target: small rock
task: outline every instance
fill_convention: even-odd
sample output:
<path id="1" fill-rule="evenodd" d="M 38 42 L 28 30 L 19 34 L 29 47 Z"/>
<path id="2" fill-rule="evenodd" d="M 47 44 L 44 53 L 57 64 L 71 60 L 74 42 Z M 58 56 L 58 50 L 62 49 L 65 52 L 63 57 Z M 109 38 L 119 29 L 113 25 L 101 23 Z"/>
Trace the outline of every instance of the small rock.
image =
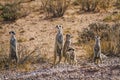
<path id="1" fill-rule="evenodd" d="M 28 40 L 32 41 L 30 40 L 35 40 L 35 38 L 31 38 Z"/>

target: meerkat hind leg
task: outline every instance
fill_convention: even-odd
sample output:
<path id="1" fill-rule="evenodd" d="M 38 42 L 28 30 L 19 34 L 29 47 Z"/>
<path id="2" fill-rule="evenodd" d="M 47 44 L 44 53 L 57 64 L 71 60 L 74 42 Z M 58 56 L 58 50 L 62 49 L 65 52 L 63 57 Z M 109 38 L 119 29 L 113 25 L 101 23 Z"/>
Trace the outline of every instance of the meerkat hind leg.
<path id="1" fill-rule="evenodd" d="M 57 58 L 57 55 L 55 53 L 54 56 L 53 66 L 55 66 Z"/>
<path id="2" fill-rule="evenodd" d="M 65 55 L 64 59 L 64 63 L 68 62 L 67 61 L 67 57 Z"/>
<path id="3" fill-rule="evenodd" d="M 61 54 L 60 56 L 59 54 L 59 61 L 56 63 L 59 64 L 62 58 Z"/>
<path id="4" fill-rule="evenodd" d="M 102 58 L 100 56 L 100 61 L 102 65 Z"/>

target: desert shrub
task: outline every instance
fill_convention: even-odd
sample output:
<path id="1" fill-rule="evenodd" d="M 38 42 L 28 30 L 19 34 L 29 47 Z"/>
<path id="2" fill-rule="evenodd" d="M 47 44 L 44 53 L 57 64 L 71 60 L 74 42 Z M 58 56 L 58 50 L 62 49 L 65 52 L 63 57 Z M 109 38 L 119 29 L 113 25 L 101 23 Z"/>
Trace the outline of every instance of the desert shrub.
<path id="1" fill-rule="evenodd" d="M 1 43 L 0 44 L 0 69 L 3 69 L 5 65 L 8 65 L 9 58 L 8 57 L 8 46 L 7 45 L 9 44 Z"/>
<path id="2" fill-rule="evenodd" d="M 20 7 L 20 2 L 15 2 L 17 1 L 13 2 L 5 3 L 3 6 L 1 3 L 0 8 L 1 12 L 0 15 L 3 19 L 5 21 L 14 21 L 15 20 L 19 17 L 20 13 L 19 15 Z"/>
<path id="3" fill-rule="evenodd" d="M 58 17 L 59 17 L 63 16 L 69 5 L 71 0 L 41 0 L 42 5 L 42 9 L 47 13 L 47 16 Z"/>
<path id="4" fill-rule="evenodd" d="M 108 22 L 115 22 L 120 20 L 120 13 L 116 13 L 116 14 L 107 15 L 103 20 L 103 21 Z"/>
<path id="5" fill-rule="evenodd" d="M 87 57 L 90 58 L 93 56 L 93 49 L 95 41 L 93 40 L 96 38 L 93 38 L 97 35 L 101 37 L 101 43 L 102 53 L 106 54 L 107 55 L 111 55 L 120 56 L 119 52 L 120 54 L 120 26 L 119 22 L 118 24 L 115 24 L 111 26 L 107 24 L 103 23 L 93 23 L 89 25 L 87 29 L 86 27 L 82 32 L 79 32 L 79 44 L 81 44 L 83 48 L 87 51 L 88 55 Z"/>
<path id="6" fill-rule="evenodd" d="M 119 10 L 120 8 L 120 0 L 116 0 L 116 6 Z"/>
<path id="7" fill-rule="evenodd" d="M 98 0 L 82 0 L 80 1 L 82 10 L 90 12 L 90 11 L 94 11 L 97 7 L 98 3 Z"/>
<path id="8" fill-rule="evenodd" d="M 75 6 L 80 4 L 80 1 L 79 3 L 80 0 L 74 0 L 72 4 L 75 5 Z"/>
<path id="9" fill-rule="evenodd" d="M 45 63 L 47 60 L 46 56 L 43 54 L 41 54 L 40 47 L 37 47 L 37 46 L 32 50 L 30 49 L 26 46 L 21 43 L 20 42 L 18 49 L 18 51 L 20 59 L 20 64 L 32 63 L 30 64 L 35 63 L 37 63 L 42 62 L 40 63 Z"/>
<path id="10" fill-rule="evenodd" d="M 105 10 L 111 6 L 111 3 L 113 6 L 113 0 L 104 0 L 106 1 L 102 0 L 76 0 L 75 4 L 76 3 L 79 3 L 81 10 L 86 11 L 84 12 L 88 12 L 99 11 L 100 9 L 104 9 Z"/>

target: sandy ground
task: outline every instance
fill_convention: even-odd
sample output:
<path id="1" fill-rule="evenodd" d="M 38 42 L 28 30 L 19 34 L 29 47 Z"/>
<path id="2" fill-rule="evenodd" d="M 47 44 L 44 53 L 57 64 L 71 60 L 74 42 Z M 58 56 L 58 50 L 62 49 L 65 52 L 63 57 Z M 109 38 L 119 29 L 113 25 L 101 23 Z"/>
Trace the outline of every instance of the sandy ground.
<path id="1" fill-rule="evenodd" d="M 33 49 L 36 45 L 37 46 L 41 47 L 41 53 L 52 55 L 53 53 L 54 48 L 55 34 L 56 36 L 55 27 L 57 25 L 63 25 L 63 29 L 64 39 L 66 34 L 69 33 L 73 36 L 72 41 L 73 44 L 78 42 L 78 31 L 82 31 L 82 29 L 87 27 L 90 23 L 97 22 L 102 22 L 102 20 L 108 13 L 89 13 L 79 14 L 77 13 L 78 9 L 79 8 L 71 7 L 67 10 L 67 11 L 64 16 L 60 18 L 46 19 L 45 18 L 45 14 L 41 13 L 41 11 L 29 12 L 31 13 L 27 16 L 23 18 L 17 20 L 13 23 L 2 24 L 3 29 L 0 31 L 2 32 L 1 39 L 0 41 L 4 42 L 8 42 L 9 40 L 9 36 L 8 32 L 12 30 L 16 32 L 16 36 L 18 40 L 22 40 L 22 43 L 28 46 L 32 46 L 30 47 L 28 47 Z M 76 48 L 78 55 L 82 55 L 80 46 L 76 46 L 72 45 L 73 46 Z M 36 4 L 39 4 L 38 1 L 32 2 L 33 3 L 29 3 L 29 5 L 30 6 L 32 6 Z M 28 5 L 26 2 L 23 6 Z"/>

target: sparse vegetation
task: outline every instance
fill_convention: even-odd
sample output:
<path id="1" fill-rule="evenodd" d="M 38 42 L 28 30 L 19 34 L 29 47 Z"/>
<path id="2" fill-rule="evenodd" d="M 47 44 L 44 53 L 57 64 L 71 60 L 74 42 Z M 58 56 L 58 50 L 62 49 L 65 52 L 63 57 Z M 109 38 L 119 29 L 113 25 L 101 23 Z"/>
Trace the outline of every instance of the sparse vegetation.
<path id="1" fill-rule="evenodd" d="M 119 10 L 120 8 L 120 0 L 116 0 L 116 6 Z"/>
<path id="2" fill-rule="evenodd" d="M 111 22 L 112 20 L 112 16 L 110 15 L 108 16 L 107 16 L 102 20 L 106 22 Z"/>
<path id="3" fill-rule="evenodd" d="M 75 0 L 74 3 L 76 5 L 78 5 L 79 3 L 80 7 L 80 12 L 82 10 L 86 12 L 90 12 L 99 11 L 102 9 L 104 9 L 106 12 L 107 8 L 108 8 L 112 6 L 113 6 L 113 1 L 115 0 L 105 0 L 107 1 L 101 0 Z"/>
<path id="4" fill-rule="evenodd" d="M 1 44 L 0 42 L 0 69 L 3 69 L 6 64 L 7 64 L 9 60 L 8 59 L 8 51 L 7 53 L 8 49 L 8 46 L 4 45 L 6 44 L 4 43 Z"/>
<path id="5" fill-rule="evenodd" d="M 113 15 L 114 14 L 106 16 L 103 20 L 103 21 L 108 22 L 113 22 L 111 21 L 116 22 L 120 20 L 120 13 L 115 14 Z"/>
<path id="6" fill-rule="evenodd" d="M 18 69 L 21 69 L 27 71 L 34 69 L 30 66 L 33 64 L 38 63 L 44 63 L 48 60 L 46 56 L 47 55 L 41 54 L 40 49 L 41 48 L 37 47 L 36 48 L 32 50 L 28 50 L 28 46 L 27 48 L 24 44 L 20 43 L 18 46 L 18 50 L 19 58 L 20 60 L 18 65 Z M 5 44 L 0 44 L 0 69 L 6 69 L 6 67 L 11 68 L 16 65 L 15 64 L 13 61 L 9 63 L 9 46 L 8 45 L 10 44 L 7 44 L 3 43 Z"/>
<path id="7" fill-rule="evenodd" d="M 14 0 L 10 2 L 8 1 L 9 2 L 5 2 L 5 4 L 0 4 L 0 21 L 15 21 L 17 19 L 28 15 L 28 13 L 23 9 L 21 3 L 23 2 L 20 0 Z"/>
<path id="8" fill-rule="evenodd" d="M 99 0 L 80 0 L 80 2 L 82 10 L 87 11 L 85 12 L 95 11 L 97 7 L 99 2 L 97 1 Z"/>
<path id="9" fill-rule="evenodd" d="M 20 2 L 15 2 L 17 1 L 13 2 L 9 3 L 11 2 L 7 3 L 6 2 L 3 6 L 1 3 L 0 8 L 1 12 L 0 16 L 2 17 L 4 21 L 14 21 L 15 20 L 19 17 L 20 13 L 19 15 L 20 6 Z"/>
<path id="10" fill-rule="evenodd" d="M 46 12 L 47 16 L 52 17 L 59 17 L 63 16 L 69 5 L 71 0 L 41 0 L 42 5 L 42 9 Z"/>
<path id="11" fill-rule="evenodd" d="M 45 55 L 42 55 L 39 47 L 35 47 L 33 50 L 29 50 L 28 47 L 22 44 L 19 44 L 19 51 L 18 49 L 19 53 L 18 51 L 20 58 L 20 64 L 31 63 L 29 64 L 36 63 L 42 62 L 42 63 L 46 62 L 47 59 Z"/>
<path id="12" fill-rule="evenodd" d="M 87 52 L 88 54 L 88 58 L 91 58 L 93 55 L 94 37 L 97 35 L 99 35 L 101 38 L 101 43 L 102 53 L 106 54 L 107 55 L 111 55 L 120 56 L 119 54 L 120 50 L 120 31 L 119 33 L 120 29 L 120 24 L 118 23 L 119 24 L 115 24 L 111 26 L 107 24 L 103 23 L 93 23 L 89 25 L 87 29 L 86 27 L 83 31 L 84 32 L 79 33 L 79 42 Z"/>
<path id="13" fill-rule="evenodd" d="M 25 38 L 22 38 L 18 39 L 18 41 L 19 43 L 29 41 Z"/>

